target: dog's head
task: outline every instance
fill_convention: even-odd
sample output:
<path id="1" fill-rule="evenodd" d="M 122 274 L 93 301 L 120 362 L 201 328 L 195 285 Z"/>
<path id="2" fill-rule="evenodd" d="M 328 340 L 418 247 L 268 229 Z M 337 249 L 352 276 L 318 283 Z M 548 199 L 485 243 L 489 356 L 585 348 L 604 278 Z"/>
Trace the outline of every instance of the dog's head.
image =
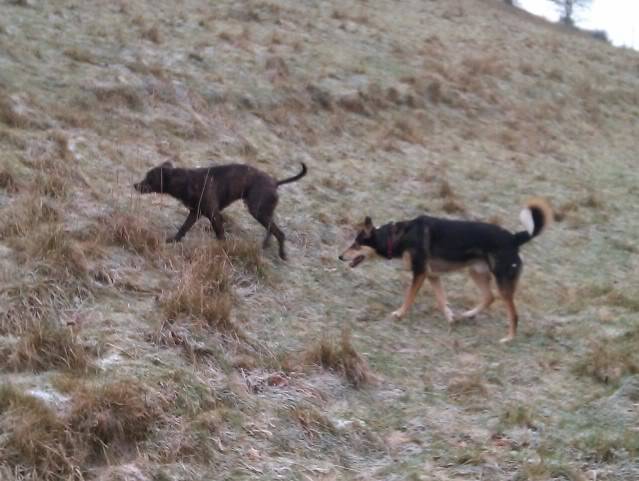
<path id="1" fill-rule="evenodd" d="M 376 230 L 370 217 L 366 217 L 363 227 L 358 232 L 354 241 L 339 257 L 340 260 L 345 261 L 350 261 L 350 267 L 355 267 L 365 260 L 377 254 Z"/>
<path id="2" fill-rule="evenodd" d="M 142 181 L 133 185 L 135 189 L 142 194 L 151 193 L 161 193 L 165 191 L 166 187 L 166 180 L 167 174 L 173 167 L 171 163 L 167 161 L 160 165 L 149 170 Z"/>

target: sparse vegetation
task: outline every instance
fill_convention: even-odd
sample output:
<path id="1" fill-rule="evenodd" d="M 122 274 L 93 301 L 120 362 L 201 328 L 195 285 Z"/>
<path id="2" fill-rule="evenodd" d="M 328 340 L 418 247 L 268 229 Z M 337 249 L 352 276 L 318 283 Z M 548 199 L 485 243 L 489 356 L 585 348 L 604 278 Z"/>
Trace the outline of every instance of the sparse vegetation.
<path id="1" fill-rule="evenodd" d="M 434 479 L 634 481 L 639 477 L 635 407 L 638 397 L 637 278 L 639 221 L 632 209 L 639 199 L 635 156 L 639 131 L 639 56 L 572 29 L 546 23 L 492 0 L 390 2 L 194 1 L 179 8 L 169 1 L 59 2 L 4 2 L 0 31 L 0 477 L 6 481 L 185 480 L 222 479 Z M 352 240 L 352 224 L 370 214 L 378 224 L 426 214 L 485 220 L 518 231 L 517 210 L 526 198 L 538 195 L 551 198 L 560 222 L 522 250 L 525 264 L 517 295 L 520 318 L 518 338 L 508 346 L 501 345 L 506 313 L 500 301 L 474 319 L 446 324 L 428 287 L 422 288 L 410 315 L 397 322 L 387 316 L 400 304 L 409 275 L 389 263 L 368 261 L 353 270 L 335 260 L 340 250 Z M 184 207 L 166 197 L 137 195 L 131 187 L 149 167 L 168 160 L 183 168 L 244 161 L 282 179 L 305 161 L 310 174 L 299 183 L 278 188 L 277 222 L 286 233 L 290 260 L 279 261 L 275 247 L 261 248 L 263 231 L 239 204 L 224 211 L 227 240 L 220 243 L 201 220 L 181 243 L 166 245 L 165 240 L 184 219 Z M 451 308 L 458 315 L 478 302 L 473 283 L 453 274 L 444 280 Z"/>
<path id="2" fill-rule="evenodd" d="M 636 349 L 639 331 L 635 331 L 635 333 L 614 339 L 594 343 L 576 364 L 574 370 L 576 374 L 584 376 L 589 376 L 602 383 L 607 384 L 616 384 L 621 378 L 625 376 L 639 373 L 639 354 Z"/>
<path id="3" fill-rule="evenodd" d="M 53 369 L 60 369 L 78 371 L 86 371 L 90 365 L 91 354 L 89 349 L 79 341 L 78 336 L 68 327 L 53 325 L 52 321 L 42 321 L 32 326 L 23 334 L 6 362 L 7 367 L 14 370 L 32 370 L 38 372 Z"/>
<path id="4" fill-rule="evenodd" d="M 232 303 L 229 272 L 231 267 L 230 262 L 223 249 L 215 245 L 208 248 L 198 248 L 185 263 L 175 286 L 161 299 L 160 303 L 167 319 L 171 321 L 178 320 L 181 316 L 185 316 L 210 326 L 233 331 L 235 328 L 230 318 Z"/>
<path id="5" fill-rule="evenodd" d="M 315 365 L 341 373 L 354 387 L 360 387 L 372 382 L 373 378 L 367 363 L 354 348 L 351 342 L 349 330 L 342 330 L 341 339 L 338 345 L 325 338 L 308 348 L 302 354 L 301 359 L 302 365 Z"/>
<path id="6" fill-rule="evenodd" d="M 95 232 L 104 238 L 109 238 L 116 244 L 131 250 L 139 254 L 143 254 L 149 256 L 156 256 L 162 249 L 164 242 L 160 235 L 156 230 L 152 228 L 146 220 L 140 216 L 135 216 L 118 212 L 114 212 L 103 220 L 101 224 L 102 231 Z"/>

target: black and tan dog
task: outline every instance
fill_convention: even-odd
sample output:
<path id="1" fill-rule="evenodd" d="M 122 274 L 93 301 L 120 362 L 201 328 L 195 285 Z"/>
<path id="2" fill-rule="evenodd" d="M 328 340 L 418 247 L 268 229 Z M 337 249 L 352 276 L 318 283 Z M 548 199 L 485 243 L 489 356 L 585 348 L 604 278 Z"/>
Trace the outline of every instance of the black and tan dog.
<path id="1" fill-rule="evenodd" d="M 520 247 L 541 233 L 553 218 L 551 207 L 542 199 L 532 199 L 521 212 L 520 218 L 526 230 L 512 233 L 496 225 L 480 222 L 453 220 L 424 216 L 408 221 L 389 223 L 377 228 L 373 224 L 370 217 L 366 217 L 364 225 L 351 246 L 338 257 L 343 261 L 350 261 L 350 266 L 355 267 L 369 257 L 378 256 L 388 259 L 403 258 L 413 274 L 412 282 L 408 289 L 402 306 L 391 315 L 399 319 L 406 314 L 423 282 L 427 278 L 433 288 L 439 308 L 450 323 L 454 322 L 454 315 L 448 305 L 440 279 L 442 274 L 468 267 L 470 275 L 480 290 L 482 298 L 477 306 L 462 315 L 468 318 L 473 317 L 491 305 L 494 300 L 490 281 L 494 277 L 500 294 L 506 304 L 510 322 L 508 334 L 501 342 L 511 341 L 516 334 L 518 316 L 514 302 L 515 291 L 523 266 L 519 253 Z"/>
<path id="2" fill-rule="evenodd" d="M 277 238 L 279 245 L 279 254 L 282 259 L 286 259 L 284 246 L 285 236 L 273 221 L 274 211 L 278 202 L 277 188 L 281 185 L 299 180 L 307 173 L 306 165 L 302 162 L 302 172 L 292 177 L 278 181 L 254 167 L 242 164 L 230 164 L 219 166 L 200 168 L 174 168 L 169 161 L 150 170 L 141 182 L 134 184 L 134 188 L 141 193 L 160 193 L 167 194 L 181 201 L 190 210 L 187 218 L 174 237 L 170 238 L 166 242 L 179 242 L 201 215 L 208 218 L 218 239 L 225 239 L 221 211 L 236 200 L 243 199 L 250 214 L 268 231 L 262 245 L 267 247 L 272 233 Z"/>

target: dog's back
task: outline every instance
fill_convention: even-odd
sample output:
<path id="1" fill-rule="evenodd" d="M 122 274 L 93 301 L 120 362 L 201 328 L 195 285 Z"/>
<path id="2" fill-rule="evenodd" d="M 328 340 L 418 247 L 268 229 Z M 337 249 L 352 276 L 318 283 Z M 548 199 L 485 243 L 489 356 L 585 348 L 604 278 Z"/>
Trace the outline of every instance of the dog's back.
<path id="1" fill-rule="evenodd" d="M 489 223 L 439 218 L 424 216 L 417 219 L 429 229 L 430 243 L 433 250 L 432 254 L 447 257 L 445 253 L 451 255 L 455 252 L 459 255 L 465 253 L 469 254 L 482 252 L 487 253 L 505 249 L 516 248 L 513 234 L 502 227 Z"/>
<path id="2" fill-rule="evenodd" d="M 236 200 L 248 198 L 250 195 L 255 196 L 260 192 L 270 192 L 274 193 L 277 189 L 277 181 L 263 172 L 251 166 L 242 164 L 228 164 L 226 165 L 213 167 L 209 169 L 213 177 L 220 211 Z"/>

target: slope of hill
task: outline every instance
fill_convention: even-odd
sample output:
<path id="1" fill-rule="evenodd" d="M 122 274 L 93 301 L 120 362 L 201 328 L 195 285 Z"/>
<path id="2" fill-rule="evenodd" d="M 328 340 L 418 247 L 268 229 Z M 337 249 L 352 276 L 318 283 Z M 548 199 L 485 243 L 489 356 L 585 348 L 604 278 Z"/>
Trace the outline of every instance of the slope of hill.
<path id="1" fill-rule="evenodd" d="M 439 1 L 182 1 L 3 1 L 0 34 L 0 479 L 192 480 L 197 479 L 633 480 L 639 477 L 638 377 L 639 219 L 631 213 L 639 198 L 636 157 L 639 134 L 639 55 L 553 26 L 493 0 Z M 554 204 L 558 222 L 523 250 L 526 264 L 517 299 L 521 315 L 519 336 L 509 346 L 497 343 L 506 331 L 506 311 L 499 302 L 487 313 L 449 328 L 425 287 L 409 316 L 398 323 L 388 316 L 401 302 L 408 275 L 398 264 L 368 262 L 353 270 L 336 258 L 366 214 L 379 224 L 424 213 L 490 221 L 518 230 L 518 209 L 530 195 L 544 195 Z M 288 237 L 289 262 L 280 261 L 274 246 L 261 253 L 262 229 L 239 203 L 225 211 L 229 240 L 219 244 L 201 220 L 180 245 L 163 244 L 185 218 L 184 208 L 169 198 L 136 195 L 131 187 L 149 168 L 168 159 L 181 167 L 245 161 L 283 179 L 307 162 L 310 174 L 300 182 L 283 186 L 276 219 Z M 461 272 L 444 279 L 454 311 L 473 305 L 479 293 Z"/>

